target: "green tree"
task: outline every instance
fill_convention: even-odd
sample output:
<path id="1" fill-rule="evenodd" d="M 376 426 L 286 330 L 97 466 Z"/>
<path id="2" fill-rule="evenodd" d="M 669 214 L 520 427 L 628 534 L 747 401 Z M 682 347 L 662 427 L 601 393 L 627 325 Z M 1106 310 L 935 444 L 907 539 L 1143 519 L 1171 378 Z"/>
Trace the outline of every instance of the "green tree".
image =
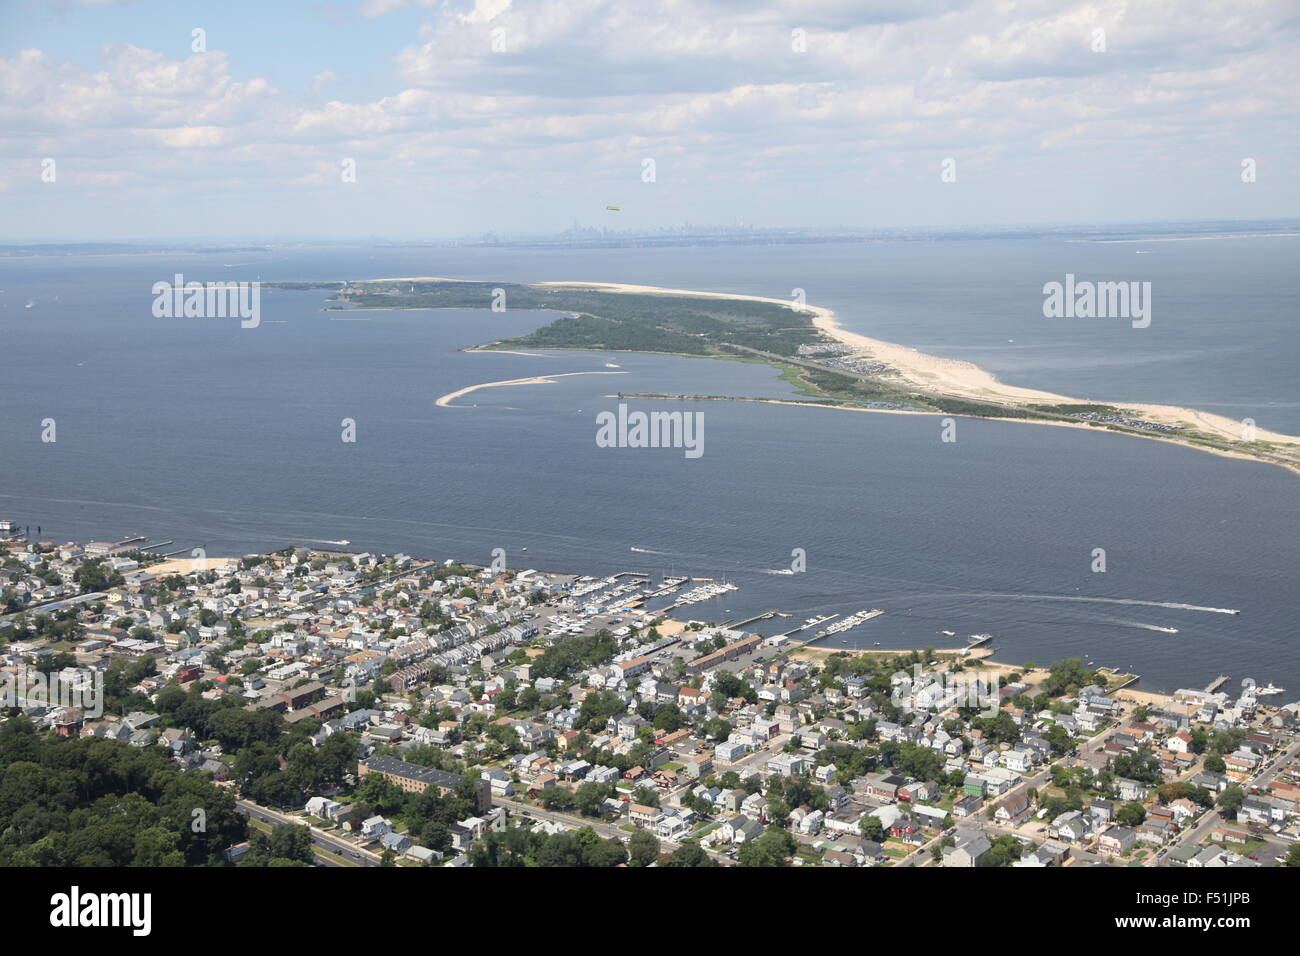
<path id="1" fill-rule="evenodd" d="M 1131 827 L 1138 827 L 1146 820 L 1146 810 L 1142 803 L 1135 801 L 1131 801 L 1120 807 L 1116 814 L 1116 819 L 1121 823 Z"/>
<path id="2" fill-rule="evenodd" d="M 632 866 L 641 867 L 648 866 L 659 858 L 660 846 L 659 841 L 647 831 L 638 829 L 630 837 L 628 843 L 629 861 Z"/>
<path id="3" fill-rule="evenodd" d="M 1219 796 L 1217 803 L 1220 809 L 1227 813 L 1235 815 L 1240 809 L 1245 797 L 1245 793 L 1239 785 L 1234 784 L 1227 787 Z"/>

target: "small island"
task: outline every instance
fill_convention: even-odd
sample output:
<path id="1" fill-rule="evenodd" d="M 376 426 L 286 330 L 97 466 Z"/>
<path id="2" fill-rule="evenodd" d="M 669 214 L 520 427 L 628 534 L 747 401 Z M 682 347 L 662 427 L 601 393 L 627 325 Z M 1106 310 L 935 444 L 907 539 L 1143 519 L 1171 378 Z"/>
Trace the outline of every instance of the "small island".
<path id="1" fill-rule="evenodd" d="M 1179 443 L 1219 454 L 1276 464 L 1300 474 L 1300 438 L 1245 426 L 1242 422 L 1202 411 L 1166 405 L 1089 403 L 1047 392 L 1007 385 L 973 363 L 927 355 L 902 345 L 880 341 L 841 328 L 830 310 L 769 298 L 607 283 L 559 282 L 524 284 L 425 277 L 350 281 L 265 283 L 269 287 L 291 290 L 324 289 L 332 291 L 326 309 L 502 309 L 557 312 L 561 317 L 527 335 L 487 342 L 472 350 L 520 351 L 525 349 L 655 352 L 691 357 L 761 362 L 772 366 L 804 396 L 801 400 L 740 398 L 722 395 L 619 394 L 644 399 L 737 400 L 812 405 L 863 411 L 965 416 L 1098 429 Z"/>

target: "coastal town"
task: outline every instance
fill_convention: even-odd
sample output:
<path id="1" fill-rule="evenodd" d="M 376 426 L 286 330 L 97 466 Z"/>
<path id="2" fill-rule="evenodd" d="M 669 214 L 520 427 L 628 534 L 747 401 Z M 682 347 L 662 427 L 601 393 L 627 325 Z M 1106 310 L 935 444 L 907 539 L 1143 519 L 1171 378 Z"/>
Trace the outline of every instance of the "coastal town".
<path id="1" fill-rule="evenodd" d="M 1300 865 L 1300 706 L 1274 686 L 1227 678 L 1168 694 L 1138 690 L 1131 675 L 1091 669 L 1077 659 L 1017 665 L 993 660 L 981 637 L 950 648 L 841 650 L 819 644 L 821 618 L 775 636 L 756 633 L 744 622 L 702 621 L 699 606 L 731 585 L 629 572 L 605 577 L 302 546 L 242 557 L 162 556 L 140 536 L 79 544 L 36 541 L 13 521 L 0 524 L 0 673 L 6 692 L 0 751 L 8 779 L 34 740 L 162 761 L 183 778 L 202 778 L 239 816 L 222 838 L 216 863 L 239 865 L 397 866 L 1264 867 Z M 843 628 L 871 625 L 875 609 L 844 618 Z M 21 852 L 55 853 L 48 833 Z"/>

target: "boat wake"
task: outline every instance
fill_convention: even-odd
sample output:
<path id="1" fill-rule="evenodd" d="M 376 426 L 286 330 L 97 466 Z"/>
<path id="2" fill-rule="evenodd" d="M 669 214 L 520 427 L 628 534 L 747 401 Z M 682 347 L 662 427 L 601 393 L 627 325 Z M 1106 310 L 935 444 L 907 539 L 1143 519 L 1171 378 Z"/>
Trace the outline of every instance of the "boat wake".
<path id="1" fill-rule="evenodd" d="M 943 592 L 924 594 L 890 595 L 891 600 L 899 600 L 921 598 L 954 598 L 958 597 L 1007 599 L 1033 601 L 1037 600 L 1110 604 L 1117 605 L 1155 607 L 1169 609 L 1235 615 L 1239 615 L 1241 610 L 1194 605 L 1186 603 L 1099 597 L 1077 595 L 1021 594 L 1002 592 L 984 591 L 982 592 Z"/>

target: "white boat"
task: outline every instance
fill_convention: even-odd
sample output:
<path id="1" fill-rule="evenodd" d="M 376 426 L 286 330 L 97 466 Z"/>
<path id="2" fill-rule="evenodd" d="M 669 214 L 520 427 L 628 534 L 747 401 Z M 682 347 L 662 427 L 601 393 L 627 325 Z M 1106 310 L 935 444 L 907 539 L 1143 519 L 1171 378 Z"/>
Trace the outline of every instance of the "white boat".
<path id="1" fill-rule="evenodd" d="M 840 620 L 826 629 L 826 634 L 837 634 L 857 626 L 865 621 L 884 613 L 878 609 L 864 609 Z"/>
<path id="2" fill-rule="evenodd" d="M 1284 693 L 1285 689 L 1286 688 L 1278 687 L 1270 683 L 1270 684 L 1262 688 L 1256 688 L 1256 694 L 1260 696 L 1269 696 Z"/>

